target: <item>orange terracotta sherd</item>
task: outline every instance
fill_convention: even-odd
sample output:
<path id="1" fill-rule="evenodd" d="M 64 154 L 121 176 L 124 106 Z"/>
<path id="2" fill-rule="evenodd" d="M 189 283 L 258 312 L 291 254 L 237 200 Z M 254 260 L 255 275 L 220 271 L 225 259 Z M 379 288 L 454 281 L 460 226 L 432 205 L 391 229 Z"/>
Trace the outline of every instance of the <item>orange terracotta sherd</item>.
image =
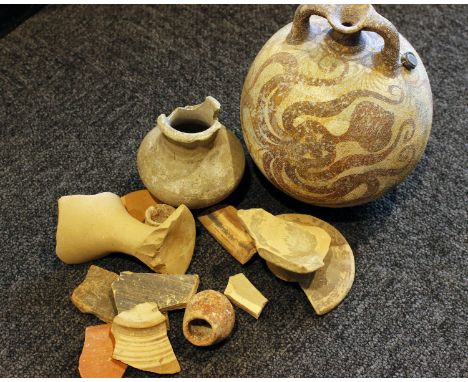
<path id="1" fill-rule="evenodd" d="M 125 372 L 127 365 L 119 361 L 112 358 L 114 347 L 114 340 L 111 331 L 111 324 L 104 324 L 87 327 L 85 331 L 85 341 L 83 347 L 82 353 L 79 360 L 79 373 L 82 378 L 121 378 Z"/>
<path id="2" fill-rule="evenodd" d="M 131 192 L 121 197 L 122 202 L 130 215 L 142 222 L 146 221 L 145 220 L 145 213 L 148 208 L 152 206 L 156 206 L 159 202 L 147 189 L 143 189 L 137 191 Z"/>

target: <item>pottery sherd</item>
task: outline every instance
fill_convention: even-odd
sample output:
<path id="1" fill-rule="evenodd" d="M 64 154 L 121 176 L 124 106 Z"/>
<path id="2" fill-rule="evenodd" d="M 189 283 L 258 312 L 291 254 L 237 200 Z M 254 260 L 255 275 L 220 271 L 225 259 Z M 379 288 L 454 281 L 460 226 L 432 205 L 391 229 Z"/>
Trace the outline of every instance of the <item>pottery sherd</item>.
<path id="1" fill-rule="evenodd" d="M 116 316 L 112 325 L 112 333 L 115 339 L 115 348 L 112 357 L 138 369 L 152 372 L 160 374 L 171 374 L 178 373 L 181 369 L 168 338 L 164 315 L 158 309 L 156 304 L 152 303 L 143 303 L 136 306 L 130 310 L 125 311 Z"/>
<path id="2" fill-rule="evenodd" d="M 218 206 L 202 213 L 197 218 L 208 231 L 221 245 L 231 255 L 243 265 L 250 260 L 257 251 L 255 246 L 255 242 L 244 227 L 237 214 L 237 210 L 232 206 L 228 205 L 226 206 Z"/>
<path id="3" fill-rule="evenodd" d="M 82 352 L 79 359 L 79 373 L 82 378 L 121 378 L 127 368 L 126 364 L 112 358 L 114 347 L 114 340 L 111 331 L 111 324 L 101 324 L 103 325 L 90 326 L 85 329 L 85 339 Z"/>
<path id="4" fill-rule="evenodd" d="M 96 266 L 91 265 L 84 280 L 73 292 L 71 296 L 71 300 L 76 307 L 83 313 L 89 313 L 93 314 L 104 322 L 111 322 L 117 313 L 114 305 L 111 284 L 118 278 L 117 274 Z"/>
<path id="5" fill-rule="evenodd" d="M 324 265 L 323 260 L 328 251 L 331 239 L 329 234 L 320 227 L 303 226 L 278 218 L 262 209 L 252 209 L 248 210 L 239 210 L 237 214 L 255 241 L 259 255 L 267 261 L 289 271 L 299 273 L 309 273 L 318 269 Z"/>
<path id="6" fill-rule="evenodd" d="M 229 277 L 229 281 L 224 293 L 234 305 L 239 307 L 257 319 L 258 319 L 264 307 L 268 301 L 263 295 L 247 278 L 243 273 L 240 273 Z"/>
<path id="7" fill-rule="evenodd" d="M 148 273 L 142 273 L 122 272 L 118 278 L 112 284 L 112 289 L 117 310 L 121 313 L 132 308 L 137 305 L 146 302 L 151 302 L 156 303 L 161 312 L 185 308 L 191 297 L 196 293 L 199 283 L 199 279 L 198 275 L 172 275 Z"/>

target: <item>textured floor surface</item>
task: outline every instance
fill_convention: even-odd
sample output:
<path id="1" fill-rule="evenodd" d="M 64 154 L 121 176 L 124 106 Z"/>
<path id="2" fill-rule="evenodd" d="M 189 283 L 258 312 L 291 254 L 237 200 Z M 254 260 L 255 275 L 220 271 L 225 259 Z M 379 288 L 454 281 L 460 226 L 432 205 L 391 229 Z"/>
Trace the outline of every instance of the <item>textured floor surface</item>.
<path id="1" fill-rule="evenodd" d="M 208 94 L 217 98 L 222 106 L 220 120 L 240 137 L 239 102 L 241 87 L 251 61 L 269 36 L 292 19 L 293 6 L 142 6 L 128 7 L 92 6 L 48 6 L 0 40 L 0 255 L 0 376 L 75 377 L 86 326 L 100 323 L 95 317 L 82 314 L 70 303 L 69 294 L 82 280 L 90 264 L 68 266 L 55 257 L 56 201 L 61 195 L 107 191 L 123 194 L 141 188 L 134 157 L 142 137 L 151 129 L 158 114 L 171 112 L 176 106 L 198 103 Z M 184 339 L 181 329 L 183 311 L 171 313 L 170 337 L 185 377 L 428 376 L 468 376 L 467 345 L 468 297 L 467 214 L 467 34 L 468 6 L 377 6 L 378 10 L 395 24 L 421 55 L 428 71 L 434 96 L 433 130 L 424 157 L 412 175 L 405 182 L 372 205 L 339 210 L 310 207 L 296 202 L 275 190 L 256 169 L 249 156 L 244 180 L 230 201 L 241 208 L 262 207 L 275 214 L 291 212 L 310 213 L 335 225 L 348 239 L 356 254 L 356 280 L 348 297 L 336 310 L 323 317 L 316 316 L 299 287 L 275 279 L 258 256 L 244 267 L 231 258 L 200 225 L 190 272 L 201 275 L 201 288 L 223 290 L 230 275 L 243 271 L 270 300 L 258 321 L 237 309 L 237 325 L 231 338 L 222 345 L 208 349 L 195 348 Z M 117 253 L 93 263 L 113 271 L 148 271 L 141 263 Z M 129 367 L 126 376 L 150 376 Z"/>

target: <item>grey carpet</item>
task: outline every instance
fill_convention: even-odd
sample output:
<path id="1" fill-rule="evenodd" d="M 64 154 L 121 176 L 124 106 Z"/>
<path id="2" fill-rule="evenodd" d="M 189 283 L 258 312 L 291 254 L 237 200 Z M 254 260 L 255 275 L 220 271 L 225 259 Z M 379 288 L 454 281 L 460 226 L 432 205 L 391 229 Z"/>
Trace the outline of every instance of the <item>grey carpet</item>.
<path id="1" fill-rule="evenodd" d="M 70 292 L 81 282 L 90 264 L 67 266 L 55 257 L 56 200 L 62 195 L 108 191 L 123 194 L 142 187 L 134 159 L 141 139 L 152 127 L 158 114 L 171 112 L 176 106 L 198 103 L 207 95 L 215 96 L 222 104 L 221 120 L 241 138 L 239 119 L 239 96 L 250 63 L 269 36 L 292 19 L 293 6 L 49 6 L 0 40 L 0 164 L 1 184 L 0 269 L 0 376 L 75 377 L 86 326 L 100 323 L 95 317 L 82 314 L 70 303 Z M 337 210 L 310 207 L 294 201 L 274 189 L 257 170 L 250 159 L 243 183 L 229 201 L 242 208 L 261 207 L 273 213 L 299 212 L 312 214 L 335 225 L 347 237 L 356 254 L 356 280 L 349 296 L 336 310 L 323 317 L 316 316 L 299 287 L 277 280 L 258 257 L 243 267 L 229 256 L 199 224 L 196 248 L 190 272 L 201 274 L 201 289 L 224 289 L 229 275 L 243 271 L 270 300 L 258 322 L 237 308 L 237 325 L 231 338 L 222 345 L 210 349 L 195 348 L 181 335 L 182 310 L 171 314 L 170 337 L 185 377 L 270 377 L 391 376 L 468 376 L 467 315 L 467 150 L 467 6 L 377 6 L 378 10 L 395 24 L 422 56 L 430 77 L 434 98 L 433 129 L 425 155 L 413 174 L 405 182 L 379 200 L 366 206 Z M 118 254 L 93 262 L 111 271 L 148 271 L 140 262 Z M 125 375 L 134 377 L 152 375 L 130 368 Z"/>

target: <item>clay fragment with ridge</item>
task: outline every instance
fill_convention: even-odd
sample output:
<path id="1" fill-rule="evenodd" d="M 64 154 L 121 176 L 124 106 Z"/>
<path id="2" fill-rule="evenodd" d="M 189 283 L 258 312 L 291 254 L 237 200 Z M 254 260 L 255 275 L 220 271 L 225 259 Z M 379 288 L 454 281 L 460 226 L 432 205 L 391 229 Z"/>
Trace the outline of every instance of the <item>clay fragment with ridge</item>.
<path id="1" fill-rule="evenodd" d="M 100 324 L 102 325 L 90 326 L 85 329 L 85 338 L 82 352 L 79 359 L 79 373 L 82 378 L 121 378 L 127 368 L 126 364 L 112 358 L 114 347 L 114 340 L 111 331 L 111 324 Z"/>
<path id="2" fill-rule="evenodd" d="M 240 273 L 229 277 L 229 281 L 224 293 L 234 305 L 239 307 L 257 319 L 258 319 L 262 311 L 268 300 L 247 278 L 243 273 Z"/>
<path id="3" fill-rule="evenodd" d="M 226 251 L 242 264 L 244 264 L 250 260 L 257 251 L 255 245 L 254 241 L 247 231 L 238 217 L 236 208 L 227 204 L 226 206 L 217 206 L 206 211 L 197 217 L 202 224 L 208 231 L 221 245 Z"/>
<path id="4" fill-rule="evenodd" d="M 310 273 L 320 268 L 324 265 L 323 260 L 329 249 L 331 239 L 329 234 L 322 228 L 314 226 L 302 225 L 292 222 L 288 222 L 273 215 L 262 209 L 250 209 L 248 210 L 239 210 L 238 215 L 255 242 L 259 255 L 267 261 L 279 267 L 292 272 L 299 273 Z"/>
<path id="5" fill-rule="evenodd" d="M 197 291 L 199 283 L 199 275 L 172 275 L 149 273 L 142 273 L 122 272 L 118 278 L 112 284 L 112 288 L 116 309 L 120 313 L 133 308 L 140 303 L 151 302 L 156 304 L 161 312 L 185 308 L 189 300 Z"/>
<path id="6" fill-rule="evenodd" d="M 111 322 L 117 313 L 114 305 L 111 284 L 118 278 L 117 274 L 106 270 L 97 266 L 91 265 L 84 280 L 73 292 L 71 296 L 71 300 L 76 307 L 83 313 L 89 313 L 93 314 L 104 322 Z"/>
<path id="7" fill-rule="evenodd" d="M 164 316 L 158 309 L 157 305 L 153 303 L 144 303 L 138 305 L 131 309 L 123 312 L 116 316 L 112 325 L 112 333 L 115 339 L 115 347 L 112 357 L 125 363 L 135 368 L 160 374 L 172 374 L 180 372 L 180 367 L 170 342 L 167 336 L 167 330 Z"/>
<path id="8" fill-rule="evenodd" d="M 151 206 L 155 206 L 160 203 L 147 189 L 144 189 L 132 192 L 131 192 L 121 197 L 122 202 L 129 213 L 131 215 L 138 220 L 142 222 L 145 221 L 145 211 Z"/>

